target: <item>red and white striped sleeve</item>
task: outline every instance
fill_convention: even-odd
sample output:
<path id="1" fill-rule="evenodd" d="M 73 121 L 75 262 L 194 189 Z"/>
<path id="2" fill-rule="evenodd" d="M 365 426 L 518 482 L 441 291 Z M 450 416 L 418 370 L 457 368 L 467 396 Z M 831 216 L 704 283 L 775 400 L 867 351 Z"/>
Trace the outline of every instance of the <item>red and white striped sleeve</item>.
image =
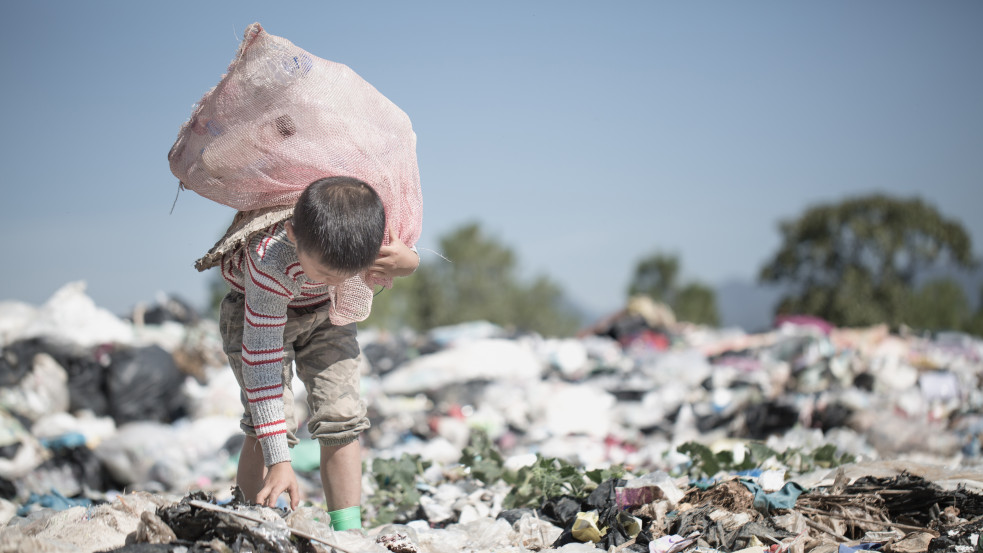
<path id="1" fill-rule="evenodd" d="M 284 330 L 287 320 L 287 307 L 294 295 L 281 262 L 281 257 L 270 251 L 269 237 L 259 237 L 247 245 L 244 276 L 245 314 L 242 350 L 243 391 L 248 401 L 256 435 L 262 446 L 266 466 L 291 461 L 286 436 L 287 428 L 285 423 L 282 374 L 284 362 Z"/>

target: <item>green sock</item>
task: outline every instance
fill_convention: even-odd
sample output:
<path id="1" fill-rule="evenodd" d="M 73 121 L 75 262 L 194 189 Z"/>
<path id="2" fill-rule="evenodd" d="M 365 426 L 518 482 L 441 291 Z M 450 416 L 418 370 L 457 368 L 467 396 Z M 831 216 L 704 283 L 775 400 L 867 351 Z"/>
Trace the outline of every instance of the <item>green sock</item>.
<path id="1" fill-rule="evenodd" d="M 346 508 L 329 512 L 331 526 L 333 530 L 340 531 L 351 529 L 362 528 L 360 506 L 353 506 Z"/>

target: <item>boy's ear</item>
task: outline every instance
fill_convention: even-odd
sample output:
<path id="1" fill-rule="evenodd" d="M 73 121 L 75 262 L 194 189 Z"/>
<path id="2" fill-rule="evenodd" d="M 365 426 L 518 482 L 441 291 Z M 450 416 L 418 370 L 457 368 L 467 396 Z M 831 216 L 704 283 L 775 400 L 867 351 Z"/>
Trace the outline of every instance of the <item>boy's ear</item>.
<path id="1" fill-rule="evenodd" d="M 296 242 L 292 220 L 286 220 L 285 227 L 288 239 L 293 243 L 296 244 Z"/>

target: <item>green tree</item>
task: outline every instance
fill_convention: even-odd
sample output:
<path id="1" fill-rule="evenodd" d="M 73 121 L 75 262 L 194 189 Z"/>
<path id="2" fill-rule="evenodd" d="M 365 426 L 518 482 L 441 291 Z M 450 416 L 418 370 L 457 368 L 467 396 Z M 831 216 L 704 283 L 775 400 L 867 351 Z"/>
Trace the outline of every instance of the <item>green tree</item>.
<path id="1" fill-rule="evenodd" d="M 410 297 L 406 292 L 405 288 L 411 285 L 406 278 L 395 278 L 393 284 L 393 288 L 389 290 L 377 289 L 373 301 L 370 318 L 364 323 L 358 324 L 361 326 L 370 324 L 375 327 L 389 329 L 397 329 L 406 325 L 405 321 L 410 307 L 409 303 Z"/>
<path id="2" fill-rule="evenodd" d="M 951 279 L 938 279 L 926 283 L 913 293 L 911 298 L 907 305 L 907 312 L 905 318 L 906 324 L 914 328 L 934 331 L 967 329 L 972 315 L 967 297 L 961 286 L 955 281 Z"/>
<path id="3" fill-rule="evenodd" d="M 664 303 L 670 303 L 676 290 L 679 267 L 679 262 L 677 256 L 656 253 L 640 261 L 636 267 L 634 276 L 629 286 L 629 295 L 647 295 L 656 301 Z"/>
<path id="4" fill-rule="evenodd" d="M 677 256 L 655 252 L 638 263 L 628 289 L 629 296 L 638 295 L 647 295 L 656 301 L 664 303 L 672 308 L 678 320 L 682 320 L 700 324 L 719 325 L 719 317 L 714 289 L 698 282 L 691 282 L 681 286 L 678 282 L 680 263 Z"/>
<path id="5" fill-rule="evenodd" d="M 983 287 L 981 287 L 978 297 L 978 307 L 974 314 L 970 317 L 965 326 L 966 331 L 977 336 L 983 337 Z"/>
<path id="6" fill-rule="evenodd" d="M 678 320 L 687 321 L 714 326 L 719 325 L 719 316 L 716 301 L 716 295 L 713 289 L 701 283 L 693 282 L 679 289 L 673 301 L 672 306 Z"/>
<path id="7" fill-rule="evenodd" d="M 778 252 L 762 267 L 759 278 L 762 282 L 786 285 L 790 291 L 780 301 L 777 312 L 811 314 L 844 326 L 861 326 L 884 322 L 894 325 L 905 323 L 905 318 L 918 317 L 910 311 L 916 279 L 929 269 L 947 262 L 965 270 L 974 266 L 969 235 L 958 222 L 945 218 L 933 207 L 918 199 L 904 200 L 877 194 L 811 207 L 798 218 L 780 223 L 782 242 Z"/>
<path id="8" fill-rule="evenodd" d="M 441 254 L 447 259 L 425 260 L 413 275 L 396 280 L 393 289 L 376 295 L 372 315 L 365 325 L 393 328 L 403 325 L 419 330 L 477 320 L 484 320 L 504 326 L 512 326 L 554 336 L 571 335 L 579 326 L 578 318 L 566 305 L 562 291 L 555 283 L 542 275 L 529 284 L 521 283 L 516 274 L 517 261 L 513 252 L 496 240 L 485 235 L 478 224 L 471 222 L 440 238 Z"/>

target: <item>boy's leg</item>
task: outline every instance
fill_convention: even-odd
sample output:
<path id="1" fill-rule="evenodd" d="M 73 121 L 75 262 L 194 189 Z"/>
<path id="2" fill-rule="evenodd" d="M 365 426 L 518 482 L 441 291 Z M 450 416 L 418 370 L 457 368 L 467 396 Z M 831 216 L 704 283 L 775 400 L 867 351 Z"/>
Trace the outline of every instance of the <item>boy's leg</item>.
<path id="1" fill-rule="evenodd" d="M 255 501 L 258 493 L 262 488 L 266 474 L 266 470 L 261 443 L 254 436 L 246 435 L 240 454 L 236 476 L 236 483 L 240 488 L 248 501 Z"/>
<path id="2" fill-rule="evenodd" d="M 321 446 L 321 454 L 320 473 L 328 512 L 351 507 L 359 506 L 361 501 L 362 462 L 360 444 L 357 439 L 347 444 L 334 446 Z"/>
<path id="3" fill-rule="evenodd" d="M 322 322 L 295 343 L 298 374 L 305 384 L 311 416 L 307 426 L 312 436 L 319 441 L 321 448 L 321 463 L 320 470 L 327 508 L 332 518 L 332 527 L 337 530 L 361 527 L 360 515 L 361 489 L 361 450 L 358 438 L 370 426 L 365 405 L 360 396 L 359 348 L 355 338 L 356 330 L 354 323 L 341 326 L 329 324 L 326 310 L 318 313 L 324 317 Z"/>

